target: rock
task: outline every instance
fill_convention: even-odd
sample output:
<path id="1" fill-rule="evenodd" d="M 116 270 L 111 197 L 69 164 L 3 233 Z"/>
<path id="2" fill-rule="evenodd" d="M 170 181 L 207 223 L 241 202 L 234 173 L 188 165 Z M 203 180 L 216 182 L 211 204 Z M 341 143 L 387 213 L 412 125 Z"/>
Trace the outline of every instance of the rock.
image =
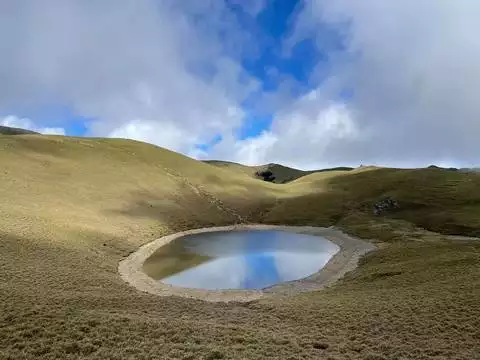
<path id="1" fill-rule="evenodd" d="M 376 217 L 377 216 L 389 211 L 398 209 L 400 208 L 398 202 L 390 197 L 386 197 L 373 205 L 373 213 Z"/>

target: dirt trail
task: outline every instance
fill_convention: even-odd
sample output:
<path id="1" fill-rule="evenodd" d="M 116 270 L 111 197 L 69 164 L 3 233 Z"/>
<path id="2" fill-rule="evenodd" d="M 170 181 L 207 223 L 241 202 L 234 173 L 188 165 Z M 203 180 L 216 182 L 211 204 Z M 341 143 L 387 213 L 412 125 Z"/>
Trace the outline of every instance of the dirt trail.
<path id="1" fill-rule="evenodd" d="M 244 218 L 234 210 L 226 206 L 221 200 L 217 198 L 212 194 L 204 189 L 204 186 L 200 185 L 196 185 L 192 183 L 186 178 L 182 176 L 173 170 L 165 167 L 164 170 L 168 175 L 174 177 L 180 182 L 187 186 L 196 194 L 206 199 L 210 203 L 216 207 L 220 212 L 226 213 L 234 217 L 238 223 L 242 223 L 246 222 Z"/>

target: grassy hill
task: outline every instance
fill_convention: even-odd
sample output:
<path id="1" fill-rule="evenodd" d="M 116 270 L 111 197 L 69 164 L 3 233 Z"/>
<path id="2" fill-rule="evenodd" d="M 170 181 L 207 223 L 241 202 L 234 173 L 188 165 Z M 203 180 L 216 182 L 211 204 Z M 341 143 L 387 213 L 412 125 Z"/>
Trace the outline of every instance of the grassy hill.
<path id="1" fill-rule="evenodd" d="M 207 160 L 206 163 L 222 168 L 225 168 L 243 173 L 261 180 L 263 178 L 255 173 L 266 171 L 270 171 L 275 178 L 274 183 L 287 183 L 307 175 L 320 172 L 339 171 L 348 171 L 354 169 L 349 167 L 341 167 L 306 171 L 293 168 L 274 163 L 257 166 L 248 166 L 232 162 L 215 160 Z"/>
<path id="2" fill-rule="evenodd" d="M 29 130 L 19 128 L 3 126 L 0 125 L 0 134 L 3 135 L 18 135 L 35 134 L 39 135 L 39 133 Z"/>
<path id="3" fill-rule="evenodd" d="M 317 173 L 301 178 L 287 185 L 287 188 L 296 188 L 297 194 L 302 188 L 306 193 L 294 197 L 281 199 L 265 216 L 263 221 L 278 223 L 284 222 L 287 213 L 289 223 L 334 225 L 346 228 L 360 236 L 381 238 L 386 241 L 396 239 L 395 227 L 408 228 L 415 226 L 419 229 L 426 229 L 444 234 L 480 237 L 480 175 L 473 173 L 462 173 L 436 169 L 388 169 L 371 167 L 345 172 Z M 379 216 L 373 216 L 372 212 L 375 204 L 388 197 L 395 199 L 399 204 L 399 208 Z M 373 223 L 378 224 L 383 223 L 379 234 L 369 225 Z M 390 229 L 387 224 L 394 227 Z"/>
<path id="4" fill-rule="evenodd" d="M 212 160 L 205 160 L 204 163 L 215 166 L 216 167 L 224 169 L 232 170 L 241 174 L 244 174 L 250 177 L 254 177 L 254 176 L 256 169 L 255 167 L 248 166 L 241 164 L 233 162 L 226 161 Z"/>
<path id="5" fill-rule="evenodd" d="M 263 359 L 267 358 L 394 359 L 475 359 L 480 353 L 480 241 L 456 235 L 480 236 L 480 175 L 436 169 L 409 170 L 368 168 L 313 173 L 284 184 L 277 184 L 256 180 L 242 165 L 213 166 L 155 146 L 135 141 L 28 135 L 0 136 L 0 359 L 144 359 L 157 358 L 180 359 Z M 334 226 L 377 243 L 379 250 L 363 259 L 360 266 L 331 288 L 322 291 L 245 303 L 212 303 L 175 297 L 159 297 L 139 292 L 122 281 L 117 271 L 118 262 L 141 245 L 163 235 L 189 228 L 248 222 Z M 373 206 L 387 196 L 397 200 L 399 207 L 376 216 L 372 212 Z"/>

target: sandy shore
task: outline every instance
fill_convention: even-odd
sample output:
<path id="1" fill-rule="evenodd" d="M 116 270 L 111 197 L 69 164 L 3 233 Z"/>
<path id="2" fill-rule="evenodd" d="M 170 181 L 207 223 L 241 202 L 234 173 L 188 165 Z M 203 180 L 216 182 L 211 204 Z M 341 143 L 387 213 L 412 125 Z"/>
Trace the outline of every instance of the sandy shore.
<path id="1" fill-rule="evenodd" d="M 125 281 L 139 290 L 149 293 L 162 296 L 182 296 L 216 302 L 237 301 L 243 302 L 258 299 L 265 296 L 288 295 L 308 291 L 319 290 L 335 282 L 357 266 L 359 258 L 366 253 L 375 249 L 374 245 L 359 239 L 351 237 L 336 229 L 304 226 L 242 225 L 234 225 L 230 226 L 205 228 L 190 230 L 169 235 L 153 241 L 141 247 L 119 263 L 118 271 Z M 142 266 L 145 260 L 150 256 L 160 247 L 182 236 L 206 232 L 225 231 L 239 231 L 241 230 L 273 230 L 321 236 L 338 245 L 340 249 L 320 271 L 306 278 L 279 284 L 262 290 L 207 290 L 183 288 L 161 283 L 147 276 L 142 270 Z"/>

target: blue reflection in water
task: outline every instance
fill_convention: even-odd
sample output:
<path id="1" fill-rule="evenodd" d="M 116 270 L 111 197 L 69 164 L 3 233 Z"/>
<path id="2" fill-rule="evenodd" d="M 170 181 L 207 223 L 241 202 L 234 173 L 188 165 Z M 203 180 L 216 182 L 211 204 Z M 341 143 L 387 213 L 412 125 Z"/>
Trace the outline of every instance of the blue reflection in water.
<path id="1" fill-rule="evenodd" d="M 239 231 L 235 232 L 220 232 L 192 235 L 176 240 L 181 242 L 184 253 L 197 254 L 208 258 L 203 262 L 195 266 L 181 270 L 173 275 L 158 280 L 172 285 L 192 288 L 215 289 L 261 289 L 282 282 L 289 281 L 306 277 L 320 270 L 339 249 L 337 245 L 323 238 L 315 236 L 275 231 Z M 178 257 L 177 262 L 181 262 L 181 256 L 173 254 Z"/>
<path id="2" fill-rule="evenodd" d="M 254 254 L 245 254 L 246 270 L 246 274 L 243 286 L 242 287 L 246 289 L 254 289 L 258 287 L 258 284 L 274 284 L 282 281 L 280 278 L 276 266 L 274 254 L 264 253 Z"/>

